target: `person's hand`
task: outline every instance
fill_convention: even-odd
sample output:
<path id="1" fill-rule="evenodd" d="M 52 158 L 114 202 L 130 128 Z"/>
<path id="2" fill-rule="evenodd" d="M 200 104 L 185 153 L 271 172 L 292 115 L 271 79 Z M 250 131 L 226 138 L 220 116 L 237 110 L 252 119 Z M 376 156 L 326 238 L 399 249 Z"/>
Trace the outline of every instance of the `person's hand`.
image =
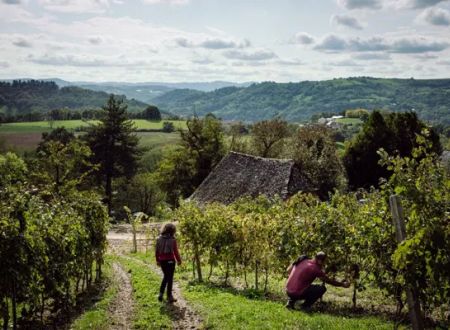
<path id="1" fill-rule="evenodd" d="M 161 267 L 161 266 L 160 262 L 157 262 L 157 266 L 160 267 Z"/>
<path id="2" fill-rule="evenodd" d="M 179 266 L 183 265 L 182 264 L 182 262 L 180 261 L 176 264 Z"/>
<path id="3" fill-rule="evenodd" d="M 351 287 L 350 286 L 350 283 L 349 282 L 345 280 L 345 281 L 342 282 L 342 287 L 347 288 Z"/>

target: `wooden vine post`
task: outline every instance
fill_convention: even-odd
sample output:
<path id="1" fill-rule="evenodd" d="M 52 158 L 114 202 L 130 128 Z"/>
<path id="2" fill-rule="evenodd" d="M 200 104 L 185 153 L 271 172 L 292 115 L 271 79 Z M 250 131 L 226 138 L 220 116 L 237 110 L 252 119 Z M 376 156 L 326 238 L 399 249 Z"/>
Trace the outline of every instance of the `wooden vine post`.
<path id="1" fill-rule="evenodd" d="M 413 330 L 420 330 L 424 329 L 424 325 L 421 312 L 419 299 L 418 298 L 418 291 L 416 286 L 414 285 L 407 284 L 406 291 L 408 308 L 409 310 L 409 315 L 411 322 Z M 391 195 L 389 199 L 391 212 L 393 217 L 393 221 L 396 232 L 396 238 L 399 244 L 406 239 L 406 231 L 404 219 L 403 214 L 403 210 L 400 197 L 397 195 Z"/>

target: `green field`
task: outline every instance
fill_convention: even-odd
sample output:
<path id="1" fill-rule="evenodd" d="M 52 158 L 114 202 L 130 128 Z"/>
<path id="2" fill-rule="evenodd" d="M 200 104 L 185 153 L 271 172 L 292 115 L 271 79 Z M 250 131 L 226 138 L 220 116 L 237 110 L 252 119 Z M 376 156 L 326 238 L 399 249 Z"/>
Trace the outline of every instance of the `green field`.
<path id="1" fill-rule="evenodd" d="M 47 121 L 27 122 L 7 123 L 0 125 L 0 133 L 21 133 L 44 132 L 49 131 L 53 128 L 60 127 L 64 127 L 67 129 L 72 130 L 81 127 L 85 127 L 96 123 L 96 121 L 70 120 L 66 120 L 64 121 L 55 121 L 51 122 Z M 133 121 L 137 129 L 162 129 L 164 121 L 157 122 L 155 121 L 149 121 L 141 119 L 133 120 Z M 172 121 L 168 120 L 168 122 L 172 122 L 176 128 L 186 128 L 186 121 Z"/>
<path id="2" fill-rule="evenodd" d="M 21 153 L 31 151 L 35 149 L 41 139 L 42 133 L 51 131 L 50 123 L 46 121 L 41 121 L 37 122 L 28 122 L 8 123 L 0 125 L 0 141 L 4 144 L 7 149 L 11 149 Z M 161 149 L 167 145 L 176 144 L 179 140 L 179 136 L 178 132 L 171 133 L 155 132 L 137 132 L 138 137 L 140 137 L 140 142 L 142 146 L 151 149 Z M 60 127 L 64 127 L 69 130 L 74 130 L 80 127 L 85 127 L 96 123 L 96 121 L 69 120 L 65 121 L 54 121 L 52 124 L 53 128 Z M 145 120 L 133 120 L 137 129 L 161 129 L 163 125 L 163 121 L 159 122 L 153 122 Z M 173 123 L 176 128 L 186 128 L 186 121 L 168 121 Z"/>

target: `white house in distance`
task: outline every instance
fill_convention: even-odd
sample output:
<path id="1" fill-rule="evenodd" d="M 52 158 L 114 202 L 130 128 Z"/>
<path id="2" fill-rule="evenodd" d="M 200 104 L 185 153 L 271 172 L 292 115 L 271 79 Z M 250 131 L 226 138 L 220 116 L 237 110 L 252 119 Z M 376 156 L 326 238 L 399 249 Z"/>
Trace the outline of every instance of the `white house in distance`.
<path id="1" fill-rule="evenodd" d="M 341 125 L 337 120 L 345 117 L 340 115 L 336 115 L 329 118 L 325 118 L 323 117 L 318 120 L 318 123 L 322 125 L 325 125 L 330 128 L 335 129 L 339 129 Z"/>

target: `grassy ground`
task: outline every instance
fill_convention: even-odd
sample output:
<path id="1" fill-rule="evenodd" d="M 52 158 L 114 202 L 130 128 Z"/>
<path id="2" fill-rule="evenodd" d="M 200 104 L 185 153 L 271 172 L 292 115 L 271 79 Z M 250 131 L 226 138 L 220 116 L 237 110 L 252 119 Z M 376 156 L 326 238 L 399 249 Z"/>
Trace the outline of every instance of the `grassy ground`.
<path id="1" fill-rule="evenodd" d="M 86 311 L 77 319 L 75 321 L 72 326 L 72 329 L 77 330 L 86 330 L 90 329 L 99 330 L 108 329 L 109 321 L 108 312 L 108 308 L 110 304 L 114 299 L 118 291 L 118 283 L 114 279 L 112 275 L 111 262 L 111 258 L 108 258 L 103 269 L 104 271 L 105 280 L 107 283 L 107 289 L 103 293 L 99 301 Z"/>
<path id="2" fill-rule="evenodd" d="M 49 132 L 51 129 L 47 122 L 41 122 L 15 123 L 0 124 L 0 139 L 7 149 L 11 149 L 20 153 L 27 152 L 35 150 L 41 138 L 43 132 Z M 179 140 L 179 132 L 170 133 L 154 132 L 138 132 L 136 133 L 140 140 L 141 146 L 151 149 L 162 149 L 168 145 L 176 144 Z M 69 120 L 67 121 L 56 121 L 53 127 L 58 127 L 63 126 L 69 129 L 74 129 L 80 126 L 85 126 L 89 124 L 78 120 Z M 151 122 L 144 120 L 134 120 L 139 129 L 158 129 L 162 128 L 162 122 Z M 176 127 L 185 127 L 185 121 L 172 121 Z"/>
<path id="3" fill-rule="evenodd" d="M 172 329 L 172 322 L 170 318 L 165 305 L 158 302 L 157 299 L 157 292 L 159 291 L 160 277 L 149 269 L 138 262 L 125 257 L 118 257 L 118 260 L 124 268 L 131 276 L 131 281 L 133 288 L 133 294 L 135 301 L 135 318 L 133 326 L 134 329 Z"/>
<path id="4" fill-rule="evenodd" d="M 64 127 L 69 130 L 78 128 L 79 127 L 85 127 L 91 124 L 95 124 L 96 121 L 68 120 L 62 121 L 53 121 L 50 125 L 50 121 L 26 122 L 10 123 L 0 124 L 0 133 L 28 133 L 37 132 L 41 133 L 44 132 L 49 131 L 53 128 L 60 127 Z M 137 129 L 162 129 L 164 121 L 156 122 L 139 119 L 133 121 Z M 168 121 L 174 124 L 175 128 L 186 128 L 186 121 Z"/>
<path id="5" fill-rule="evenodd" d="M 201 284 L 190 281 L 191 276 L 189 267 L 182 267 L 177 270 L 176 279 L 180 283 L 185 299 L 190 302 L 203 318 L 205 328 L 222 329 L 348 329 L 392 329 L 394 324 L 376 316 L 367 316 L 363 314 L 350 316 L 343 314 L 316 311 L 312 313 L 306 313 L 299 311 L 291 311 L 286 309 L 283 302 L 267 298 L 258 294 L 252 295 L 248 293 L 252 291 L 237 290 L 231 287 L 214 284 Z M 153 258 L 138 253 L 135 257 L 146 262 L 153 262 Z M 157 292 L 153 291 L 153 300 Z"/>

